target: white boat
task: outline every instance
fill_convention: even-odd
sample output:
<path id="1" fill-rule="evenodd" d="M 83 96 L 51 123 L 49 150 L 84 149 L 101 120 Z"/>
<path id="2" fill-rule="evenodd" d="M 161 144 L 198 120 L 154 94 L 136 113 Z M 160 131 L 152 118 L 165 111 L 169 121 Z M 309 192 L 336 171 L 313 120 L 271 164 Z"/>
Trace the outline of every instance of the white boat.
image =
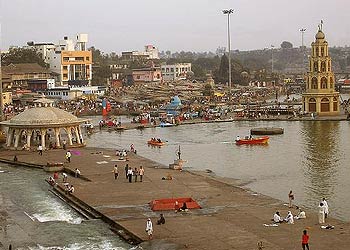
<path id="1" fill-rule="evenodd" d="M 162 127 L 171 127 L 176 125 L 171 123 L 166 122 L 162 122 L 162 124 L 161 122 L 159 126 Z"/>

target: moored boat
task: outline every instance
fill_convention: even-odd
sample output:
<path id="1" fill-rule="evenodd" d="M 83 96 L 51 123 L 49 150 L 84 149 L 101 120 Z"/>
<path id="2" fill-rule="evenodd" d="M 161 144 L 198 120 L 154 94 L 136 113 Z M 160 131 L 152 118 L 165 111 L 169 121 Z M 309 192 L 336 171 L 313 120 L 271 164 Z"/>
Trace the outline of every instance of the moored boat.
<path id="1" fill-rule="evenodd" d="M 242 139 L 236 140 L 236 145 L 241 145 L 246 144 L 251 145 L 262 144 L 266 144 L 268 143 L 269 137 L 267 136 L 262 136 L 264 137 L 250 138 L 246 139 Z"/>
<path id="2" fill-rule="evenodd" d="M 166 122 L 162 122 L 162 124 L 161 122 L 159 126 L 162 127 L 171 127 L 176 125 L 171 123 Z"/>

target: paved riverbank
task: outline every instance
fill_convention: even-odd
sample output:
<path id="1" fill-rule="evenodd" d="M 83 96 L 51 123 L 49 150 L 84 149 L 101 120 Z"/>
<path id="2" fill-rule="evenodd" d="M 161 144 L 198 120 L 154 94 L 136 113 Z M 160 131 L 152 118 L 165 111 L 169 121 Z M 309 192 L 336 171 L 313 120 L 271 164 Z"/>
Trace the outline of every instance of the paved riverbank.
<path id="1" fill-rule="evenodd" d="M 71 164 L 65 163 L 65 167 L 73 170 L 77 167 L 90 182 L 70 176 L 67 181 L 75 186 L 75 195 L 80 199 L 145 241 L 142 245 L 146 248 L 152 249 L 257 249 L 257 242 L 262 241 L 265 249 L 301 249 L 301 234 L 303 229 L 308 228 L 310 235 L 310 244 L 312 248 L 320 250 L 325 249 L 349 249 L 350 241 L 350 224 L 331 218 L 326 222 L 336 227 L 332 230 L 321 229 L 317 222 L 317 217 L 315 211 L 306 211 L 307 219 L 296 221 L 294 225 L 283 224 L 276 227 L 266 227 L 262 224 L 270 224 L 274 212 L 278 210 L 285 216 L 288 209 L 282 202 L 263 195 L 254 193 L 235 186 L 235 181 L 231 179 L 219 178 L 210 173 L 179 171 L 170 170 L 159 164 L 137 155 L 131 154 L 128 162 L 117 162 L 113 150 L 90 148 L 76 149 L 81 155 L 73 155 Z M 191 210 L 187 213 L 163 212 L 166 219 L 165 225 L 159 226 L 155 224 L 160 212 L 153 212 L 147 203 L 156 198 L 191 197 L 200 203 L 203 209 Z M 20 161 L 36 164 L 46 164 L 46 162 L 63 162 L 65 153 L 63 150 L 44 151 L 43 156 L 39 156 L 36 152 L 14 151 L 0 151 L 0 158 L 12 160 L 15 153 Z M 133 168 L 141 166 L 146 168 L 144 182 L 128 183 L 124 175 L 124 167 L 126 163 Z M 145 230 L 145 221 L 151 216 L 154 226 L 154 240 L 148 242 Z M 114 180 L 112 171 L 114 164 L 118 164 L 120 175 L 118 180 Z M 173 180 L 161 180 L 169 174 L 173 176 Z M 292 213 L 296 213 L 296 209 L 292 209 Z"/>

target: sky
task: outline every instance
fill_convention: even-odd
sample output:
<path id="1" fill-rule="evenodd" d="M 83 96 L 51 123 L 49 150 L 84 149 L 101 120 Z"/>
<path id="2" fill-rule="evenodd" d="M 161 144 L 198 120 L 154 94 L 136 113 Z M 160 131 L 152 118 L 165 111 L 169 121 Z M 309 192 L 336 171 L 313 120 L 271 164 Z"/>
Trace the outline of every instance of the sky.
<path id="1" fill-rule="evenodd" d="M 70 0 L 0 0 L 1 44 L 1 50 L 7 50 L 9 46 L 24 46 L 28 41 L 41 42 L 51 42 L 56 43 L 65 36 L 73 38 L 79 33 L 88 33 L 89 37 L 88 47 L 94 46 L 108 53 L 135 50 L 143 50 L 144 45 L 152 44 L 160 50 L 181 51 L 194 51 L 198 52 L 211 51 L 215 52 L 217 47 L 227 47 L 227 16 L 221 13 L 223 9 L 234 9 L 234 13 L 230 17 L 231 49 L 247 50 L 262 49 L 272 46 L 279 47 L 283 41 L 289 41 L 295 46 L 301 46 L 301 28 L 306 28 L 303 43 L 309 47 L 317 31 L 317 25 L 323 20 L 323 29 L 330 46 L 341 46 L 350 45 L 350 25 L 347 25 L 349 18 L 350 0 L 222 0 Z"/>

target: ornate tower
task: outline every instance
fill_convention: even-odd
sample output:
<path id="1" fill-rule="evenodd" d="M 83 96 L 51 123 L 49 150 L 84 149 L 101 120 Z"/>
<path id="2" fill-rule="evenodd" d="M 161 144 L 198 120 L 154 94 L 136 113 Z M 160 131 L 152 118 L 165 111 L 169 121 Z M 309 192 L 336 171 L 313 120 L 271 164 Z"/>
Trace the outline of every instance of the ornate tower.
<path id="1" fill-rule="evenodd" d="M 335 86 L 334 82 L 335 82 L 334 74 L 331 67 L 331 60 L 328 49 L 328 44 L 325 39 L 325 35 L 322 31 L 322 22 L 315 37 L 317 39 L 311 45 L 312 49 L 312 53 L 309 59 L 309 69 L 307 76 L 306 91 L 302 94 L 303 100 L 303 109 L 305 112 L 316 113 L 321 116 L 328 116 L 339 115 L 340 108 L 339 103 L 339 92 L 336 92 L 334 88 Z"/>

